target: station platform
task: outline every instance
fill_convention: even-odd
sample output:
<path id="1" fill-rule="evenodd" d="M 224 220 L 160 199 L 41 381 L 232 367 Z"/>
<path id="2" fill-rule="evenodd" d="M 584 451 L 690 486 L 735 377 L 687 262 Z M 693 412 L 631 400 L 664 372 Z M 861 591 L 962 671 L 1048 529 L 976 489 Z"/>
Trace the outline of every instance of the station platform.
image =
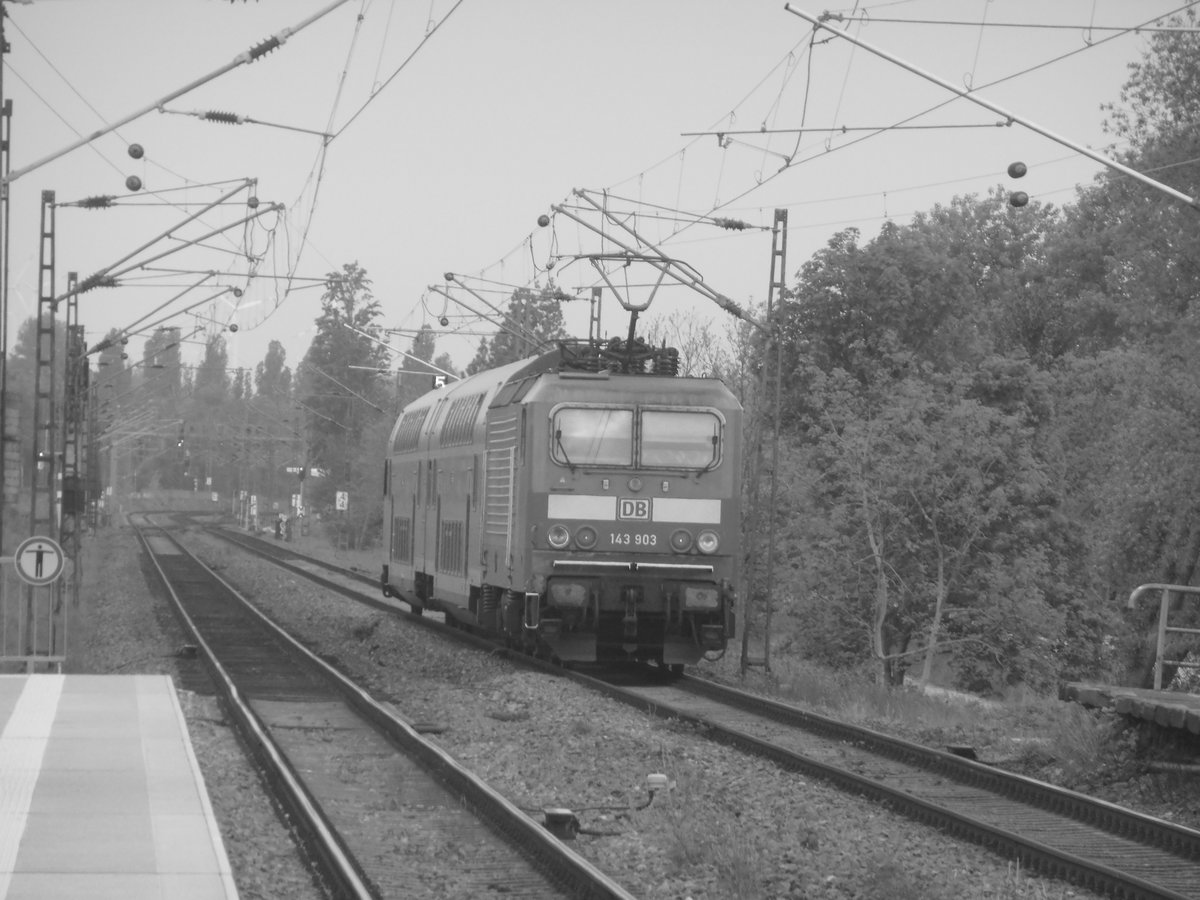
<path id="1" fill-rule="evenodd" d="M 99 900 L 236 900 L 236 886 L 172 682 L 167 675 L 0 675 L 0 900 L 56 900 L 76 897 Z"/>
<path id="2" fill-rule="evenodd" d="M 1063 686 L 1060 695 L 1063 699 L 1073 701 L 1089 707 L 1110 709 L 1118 713 L 1152 722 L 1163 727 L 1186 730 L 1192 734 L 1200 735 L 1200 695 L 1184 693 L 1084 683 L 1071 683 Z"/>

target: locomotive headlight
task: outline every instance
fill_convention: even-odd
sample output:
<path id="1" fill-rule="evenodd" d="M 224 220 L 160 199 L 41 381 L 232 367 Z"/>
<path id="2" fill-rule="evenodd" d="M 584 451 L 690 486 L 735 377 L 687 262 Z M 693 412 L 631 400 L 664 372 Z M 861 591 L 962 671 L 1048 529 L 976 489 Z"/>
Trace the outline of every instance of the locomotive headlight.
<path id="1" fill-rule="evenodd" d="M 594 528 L 587 526 L 581 526 L 577 531 L 575 535 L 575 542 L 578 547 L 585 550 L 593 548 L 597 542 L 597 534 Z"/>
<path id="2" fill-rule="evenodd" d="M 718 550 L 720 543 L 719 536 L 713 531 L 706 530 L 699 533 L 697 541 L 697 546 L 701 553 L 708 554 L 713 554 Z"/>
<path id="3" fill-rule="evenodd" d="M 547 535 L 547 539 L 551 547 L 558 549 L 563 549 L 569 544 L 571 535 L 567 527 L 561 524 L 555 524 L 549 528 Z"/>
<path id="4" fill-rule="evenodd" d="M 693 538 L 690 532 L 685 529 L 678 529 L 672 533 L 670 540 L 671 546 L 674 551 L 680 553 L 687 552 L 693 546 Z"/>

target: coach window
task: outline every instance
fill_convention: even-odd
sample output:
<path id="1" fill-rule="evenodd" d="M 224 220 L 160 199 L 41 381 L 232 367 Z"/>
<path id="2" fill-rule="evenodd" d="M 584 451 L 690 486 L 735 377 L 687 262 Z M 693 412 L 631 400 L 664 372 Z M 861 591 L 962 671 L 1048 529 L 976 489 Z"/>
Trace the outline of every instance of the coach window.
<path id="1" fill-rule="evenodd" d="M 553 415 L 551 425 L 552 459 L 563 465 L 574 466 L 633 466 L 633 411 L 629 409 L 565 407 L 558 410 Z"/>
<path id="2" fill-rule="evenodd" d="M 641 412 L 640 465 L 650 467 L 710 469 L 716 466 L 720 458 L 720 419 L 712 412 L 673 410 L 645 410 Z"/>

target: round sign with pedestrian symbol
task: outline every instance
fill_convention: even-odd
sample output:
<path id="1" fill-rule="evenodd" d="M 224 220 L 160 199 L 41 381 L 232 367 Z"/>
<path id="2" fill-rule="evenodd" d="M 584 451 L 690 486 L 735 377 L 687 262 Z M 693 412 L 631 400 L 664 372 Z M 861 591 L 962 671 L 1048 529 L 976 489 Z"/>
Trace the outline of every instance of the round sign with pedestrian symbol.
<path id="1" fill-rule="evenodd" d="M 35 586 L 47 585 L 58 579 L 64 569 L 65 555 L 60 545 L 53 539 L 43 536 L 35 536 L 22 541 L 14 555 L 14 562 L 18 576 L 28 584 Z"/>

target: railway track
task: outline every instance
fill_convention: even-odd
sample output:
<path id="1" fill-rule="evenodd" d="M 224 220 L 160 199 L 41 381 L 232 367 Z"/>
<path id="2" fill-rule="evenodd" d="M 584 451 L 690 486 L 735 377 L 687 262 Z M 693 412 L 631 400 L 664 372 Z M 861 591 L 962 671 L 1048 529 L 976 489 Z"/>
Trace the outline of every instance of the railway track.
<path id="1" fill-rule="evenodd" d="M 1047 875 L 1081 884 L 1090 889 L 1136 900 L 1177 900 L 1200 897 L 1200 832 L 941 751 L 806 712 L 790 706 L 701 679 L 686 677 L 670 683 L 600 679 L 597 689 L 647 712 L 701 726 L 714 738 L 794 769 L 885 801 L 915 819 L 998 850 Z"/>
<path id="2" fill-rule="evenodd" d="M 597 678 L 568 670 L 568 677 L 651 714 L 700 726 L 711 738 L 884 801 L 915 819 L 992 848 L 1038 871 L 1120 897 L 1141 900 L 1176 900 L 1200 897 L 1200 832 L 957 756 L 799 710 L 793 707 L 692 677 L 668 681 L 637 669 L 633 675 Z M 264 542 L 238 537 L 237 541 L 253 551 Z M 287 566 L 302 574 L 307 565 L 293 561 Z M 545 666 L 542 661 L 525 659 L 526 665 Z M 345 591 L 350 597 L 360 593 L 361 587 Z M 359 577 L 360 585 L 370 584 L 370 578 Z M 313 564 L 328 571 L 328 563 Z"/>
<path id="3" fill-rule="evenodd" d="M 168 530 L 141 516 L 132 523 L 237 723 L 302 837 L 305 848 L 331 894 L 341 897 L 437 897 L 620 898 L 632 900 L 630 895 L 379 703 L 283 633 L 174 539 Z"/>

